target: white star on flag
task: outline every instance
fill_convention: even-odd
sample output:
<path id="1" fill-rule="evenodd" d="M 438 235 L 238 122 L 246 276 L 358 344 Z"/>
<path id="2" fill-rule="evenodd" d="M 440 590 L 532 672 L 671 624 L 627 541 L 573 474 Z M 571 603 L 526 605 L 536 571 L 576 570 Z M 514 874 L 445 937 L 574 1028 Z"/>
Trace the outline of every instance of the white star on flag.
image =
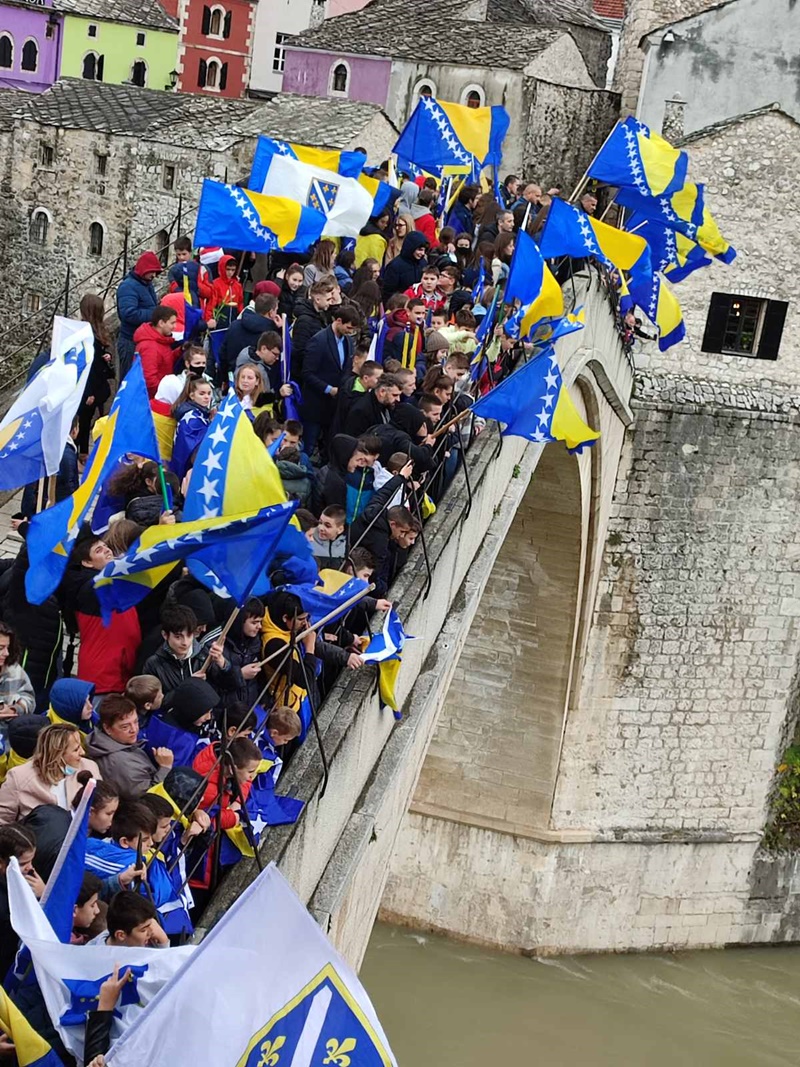
<path id="1" fill-rule="evenodd" d="M 217 426 L 212 433 L 209 433 L 208 437 L 215 445 L 228 444 L 226 436 L 227 429 L 221 426 Z M 223 418 L 225 417 L 223 413 Z"/>
<path id="2" fill-rule="evenodd" d="M 263 818 L 260 812 L 255 818 L 251 820 L 252 829 L 256 835 L 260 836 L 269 824 Z"/>
<path id="3" fill-rule="evenodd" d="M 126 575 L 129 574 L 133 566 L 133 561 L 128 561 L 123 558 L 115 561 L 111 565 L 110 576 Z"/>
<path id="4" fill-rule="evenodd" d="M 220 496 L 217 486 L 218 486 L 218 480 L 212 480 L 207 477 L 204 477 L 202 486 L 199 491 L 199 495 L 203 496 L 206 504 L 210 504 L 213 499 Z"/>
<path id="5" fill-rule="evenodd" d="M 547 426 L 550 419 L 550 415 L 547 410 L 543 410 L 538 413 L 539 426 Z"/>
<path id="6" fill-rule="evenodd" d="M 216 470 L 222 471 L 221 460 L 221 454 L 210 450 L 206 458 L 201 465 L 207 472 L 209 474 Z"/>
<path id="7" fill-rule="evenodd" d="M 548 389 L 555 389 L 558 384 L 558 379 L 551 369 L 545 377 L 545 382 L 547 383 Z"/>
<path id="8" fill-rule="evenodd" d="M 142 561 L 146 562 L 150 562 L 153 556 L 157 554 L 158 551 L 157 547 L 149 547 L 151 548 L 139 549 L 134 556 L 134 561 L 138 562 Z"/>

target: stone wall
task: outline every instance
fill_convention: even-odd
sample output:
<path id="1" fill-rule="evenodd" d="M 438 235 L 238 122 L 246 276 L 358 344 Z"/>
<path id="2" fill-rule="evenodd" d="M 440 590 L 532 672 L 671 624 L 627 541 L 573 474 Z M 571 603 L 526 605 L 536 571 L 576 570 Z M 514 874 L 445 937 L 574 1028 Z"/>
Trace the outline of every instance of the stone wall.
<path id="1" fill-rule="evenodd" d="M 642 345 L 636 361 L 645 369 L 689 374 L 708 379 L 757 384 L 767 380 L 793 385 L 800 375 L 800 314 L 793 272 L 786 268 L 786 255 L 800 241 L 800 223 L 795 206 L 796 161 L 800 156 L 800 125 L 780 111 L 766 111 L 734 123 L 720 125 L 701 137 L 688 139 L 691 177 L 706 184 L 706 200 L 725 237 L 738 249 L 738 258 L 727 266 L 716 261 L 673 288 L 683 308 L 688 340 L 661 355 L 654 344 Z M 714 292 L 748 295 L 790 303 L 777 361 L 701 351 L 711 297 Z"/>
<path id="2" fill-rule="evenodd" d="M 655 28 L 718 6 L 718 0 L 627 0 L 627 10 L 624 22 L 619 59 L 616 67 L 614 87 L 621 93 L 621 104 L 623 115 L 636 110 L 644 63 L 644 54 L 638 45 L 642 37 Z"/>

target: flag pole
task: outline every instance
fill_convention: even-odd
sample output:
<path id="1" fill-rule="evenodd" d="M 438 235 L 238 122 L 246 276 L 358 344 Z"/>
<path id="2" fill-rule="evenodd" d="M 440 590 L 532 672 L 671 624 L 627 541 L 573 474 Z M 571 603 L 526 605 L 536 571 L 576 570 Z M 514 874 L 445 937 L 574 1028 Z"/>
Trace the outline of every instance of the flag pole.
<path id="1" fill-rule="evenodd" d="M 433 432 L 432 436 L 437 437 L 442 435 L 454 425 L 461 421 L 466 415 L 470 414 L 472 408 L 466 408 L 461 412 L 444 424 L 435 430 Z"/>
<path id="2" fill-rule="evenodd" d="M 48 498 L 47 507 L 53 507 L 56 502 L 56 485 L 57 475 L 55 474 L 48 477 L 48 492 L 47 494 Z"/>
<path id="3" fill-rule="evenodd" d="M 159 479 L 164 505 L 164 511 L 171 511 L 165 475 L 164 467 L 162 463 L 159 463 Z"/>
<path id="4" fill-rule="evenodd" d="M 606 145 L 608 143 L 620 124 L 619 119 L 614 125 L 588 166 L 580 180 L 568 200 L 571 204 L 583 190 L 589 178 L 589 172 Z"/>
<path id="5" fill-rule="evenodd" d="M 374 583 L 370 583 L 364 590 L 360 591 L 332 611 L 316 623 L 310 626 L 304 631 L 296 636 L 296 640 L 301 640 L 311 632 L 317 631 L 341 614 L 345 613 L 345 609 L 348 610 L 367 595 L 374 591 L 375 587 Z M 281 651 L 279 651 L 258 662 L 263 665 L 280 655 Z"/>
<path id="6" fill-rule="evenodd" d="M 221 631 L 220 636 L 211 644 L 215 644 L 221 641 L 224 645 L 225 640 L 233 624 L 241 610 L 241 608 L 237 605 L 232 612 Z M 210 652 L 205 661 L 200 669 L 200 673 L 205 673 L 210 665 L 212 658 Z"/>
<path id="7" fill-rule="evenodd" d="M 37 505 L 36 510 L 38 514 L 44 510 L 44 500 L 45 478 L 38 478 L 37 499 Z"/>

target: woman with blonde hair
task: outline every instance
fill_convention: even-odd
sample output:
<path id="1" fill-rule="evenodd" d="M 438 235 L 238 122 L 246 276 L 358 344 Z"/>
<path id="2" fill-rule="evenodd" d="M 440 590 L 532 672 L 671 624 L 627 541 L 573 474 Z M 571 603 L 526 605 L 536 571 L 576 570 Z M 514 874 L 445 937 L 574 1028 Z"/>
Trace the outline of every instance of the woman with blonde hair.
<path id="1" fill-rule="evenodd" d="M 415 226 L 413 218 L 408 214 L 400 214 L 395 221 L 392 236 L 388 241 L 384 258 L 384 265 L 399 255 L 406 236 L 415 230 Z"/>
<path id="2" fill-rule="evenodd" d="M 19 821 L 40 805 L 51 804 L 69 810 L 81 784 L 78 780 L 78 772 L 86 770 L 96 779 L 102 778 L 97 764 L 85 757 L 80 730 L 73 724 L 59 723 L 45 727 L 39 732 L 32 760 L 10 770 L 0 790 L 0 824 L 6 825 Z"/>
<path id="3" fill-rule="evenodd" d="M 240 366 L 236 372 L 234 382 L 235 393 L 242 407 L 247 411 L 260 406 L 260 399 L 263 392 L 263 380 L 254 364 L 246 363 Z"/>

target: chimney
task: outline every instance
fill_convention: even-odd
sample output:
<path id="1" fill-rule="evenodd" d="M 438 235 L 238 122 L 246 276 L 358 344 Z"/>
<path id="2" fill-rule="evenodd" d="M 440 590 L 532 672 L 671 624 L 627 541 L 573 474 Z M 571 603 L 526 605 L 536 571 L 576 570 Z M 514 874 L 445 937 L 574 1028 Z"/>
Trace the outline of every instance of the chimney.
<path id="1" fill-rule="evenodd" d="M 686 101 L 677 93 L 670 99 L 665 101 L 665 108 L 661 131 L 664 138 L 672 144 L 680 142 L 685 135 L 685 117 Z"/>

